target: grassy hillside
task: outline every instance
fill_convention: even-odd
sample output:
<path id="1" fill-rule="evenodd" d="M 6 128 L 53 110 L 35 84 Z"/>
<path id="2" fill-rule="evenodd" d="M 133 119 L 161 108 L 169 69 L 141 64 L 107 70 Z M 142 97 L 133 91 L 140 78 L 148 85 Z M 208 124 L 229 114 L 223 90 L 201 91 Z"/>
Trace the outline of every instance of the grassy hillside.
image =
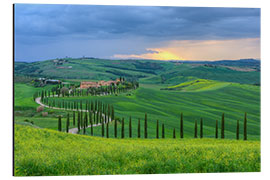
<path id="1" fill-rule="evenodd" d="M 82 58 L 78 59 L 70 59 L 66 58 L 56 63 L 55 61 L 51 60 L 31 63 L 15 62 L 15 74 L 39 77 L 45 77 L 63 79 L 77 79 L 100 80 L 106 80 L 118 78 L 119 76 L 123 76 L 127 78 L 131 78 L 140 79 L 142 83 L 161 84 L 173 84 L 175 85 L 184 82 L 182 78 L 190 77 L 213 80 L 251 84 L 260 84 L 260 72 L 258 71 L 259 61 L 251 62 L 236 61 L 216 64 L 209 66 L 212 62 L 193 63 L 189 62 L 180 63 L 163 61 L 145 60 L 117 60 L 91 59 Z M 254 69 L 254 71 L 248 72 L 238 71 L 224 67 L 223 65 L 243 68 L 244 67 Z"/>
<path id="2" fill-rule="evenodd" d="M 231 84 L 232 83 L 224 82 L 220 82 L 211 80 L 203 79 L 195 79 L 197 80 L 188 81 L 183 83 L 177 84 L 179 85 L 170 86 L 167 88 L 163 88 L 163 90 L 176 90 L 188 92 L 206 91 L 220 89 L 218 88 L 222 88 Z"/>
<path id="3" fill-rule="evenodd" d="M 235 138 L 236 121 L 240 119 L 240 134 L 242 134 L 242 130 L 244 114 L 246 111 L 248 115 L 248 129 L 249 139 L 260 139 L 260 89 L 258 86 L 235 84 L 230 84 L 221 88 L 209 91 L 186 92 L 176 91 L 171 91 L 159 90 L 164 86 L 144 84 L 141 84 L 140 88 L 132 92 L 130 97 L 123 94 L 116 96 L 112 95 L 99 97 L 76 97 L 62 98 L 68 101 L 97 100 L 114 105 L 116 116 L 120 118 L 124 117 L 125 119 L 126 129 L 128 129 L 128 120 L 130 116 L 132 117 L 134 137 L 137 135 L 137 127 L 138 117 L 143 121 L 146 112 L 148 116 L 149 137 L 154 139 L 155 135 L 156 120 L 159 120 L 160 124 L 164 122 L 166 129 L 166 137 L 172 138 L 172 131 L 175 127 L 177 132 L 180 130 L 179 125 L 180 113 L 183 112 L 184 116 L 184 127 L 185 137 L 193 137 L 194 127 L 194 121 L 203 118 L 204 120 L 204 129 L 205 137 L 214 137 L 216 119 L 220 122 L 222 113 L 225 112 L 225 126 L 226 138 Z M 99 127 L 96 127 L 95 134 L 99 136 L 101 135 Z M 111 126 L 111 136 L 113 136 L 113 123 Z M 129 134 L 126 130 L 126 136 Z"/>
<path id="4" fill-rule="evenodd" d="M 234 140 L 194 139 L 175 140 L 171 139 L 161 140 L 140 140 L 136 139 L 126 140 L 106 139 L 102 138 L 68 134 L 44 129 L 40 129 L 19 125 L 15 125 L 15 176 L 22 176 L 59 175 L 84 175 L 107 174 L 121 174 L 176 173 L 215 172 L 249 172 L 260 171 L 260 145 L 259 141 L 238 141 Z"/>

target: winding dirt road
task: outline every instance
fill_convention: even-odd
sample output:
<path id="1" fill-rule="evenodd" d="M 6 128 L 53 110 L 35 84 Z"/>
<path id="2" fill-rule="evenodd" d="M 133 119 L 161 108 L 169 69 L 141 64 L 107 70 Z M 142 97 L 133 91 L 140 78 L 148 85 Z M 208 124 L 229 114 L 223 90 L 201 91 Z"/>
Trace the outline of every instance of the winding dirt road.
<path id="1" fill-rule="evenodd" d="M 52 109 L 65 110 L 67 109 L 54 107 L 49 107 L 49 106 L 42 103 L 41 101 L 41 97 L 37 97 L 35 100 L 36 103 L 44 107 Z M 69 128 L 69 133 L 76 134 L 78 133 L 78 128 L 71 128 L 70 130 Z M 96 124 L 93 124 L 93 127 L 103 125 L 100 123 Z M 78 110 L 81 112 L 88 112 L 88 110 Z M 77 109 L 71 109 L 73 110 L 69 110 L 72 111 L 77 111 Z M 111 118 L 109 116 L 109 122 L 111 122 Z M 92 126 L 90 125 L 85 128 L 89 128 Z M 104 116 L 106 115 L 102 114 L 103 117 L 106 117 Z M 93 112 L 96 113 L 98 112 Z"/>

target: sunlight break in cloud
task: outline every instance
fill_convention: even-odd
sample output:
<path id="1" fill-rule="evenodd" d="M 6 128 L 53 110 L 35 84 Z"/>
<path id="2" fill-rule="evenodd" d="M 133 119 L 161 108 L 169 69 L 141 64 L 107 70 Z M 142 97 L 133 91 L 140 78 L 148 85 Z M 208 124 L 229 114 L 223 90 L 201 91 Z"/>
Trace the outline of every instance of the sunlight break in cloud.
<path id="1" fill-rule="evenodd" d="M 180 56 L 173 53 L 172 52 L 157 48 L 147 48 L 146 50 L 150 53 L 140 54 L 139 55 L 133 54 L 117 54 L 113 55 L 113 58 L 126 59 L 146 59 L 163 60 L 184 60 Z"/>
<path id="2" fill-rule="evenodd" d="M 234 60 L 232 59 L 253 58 L 260 58 L 260 38 L 247 38 L 243 39 L 223 40 L 180 40 L 168 41 L 164 43 L 162 47 L 156 48 L 151 48 L 145 49 L 150 52 L 143 54 L 117 54 L 113 56 L 113 58 L 126 59 L 144 59 L 167 60 L 220 60 L 227 59 Z"/>

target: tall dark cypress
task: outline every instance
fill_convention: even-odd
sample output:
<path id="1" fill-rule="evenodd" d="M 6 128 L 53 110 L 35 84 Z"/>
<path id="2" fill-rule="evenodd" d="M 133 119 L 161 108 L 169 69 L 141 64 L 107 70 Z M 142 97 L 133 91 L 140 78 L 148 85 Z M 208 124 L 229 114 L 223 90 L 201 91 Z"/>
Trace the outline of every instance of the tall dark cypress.
<path id="1" fill-rule="evenodd" d="M 89 113 L 85 112 L 85 123 L 86 129 L 88 126 L 88 114 Z"/>
<path id="2" fill-rule="evenodd" d="M 147 138 L 147 134 L 148 136 L 147 131 L 147 113 L 145 113 L 145 125 L 144 129 L 145 127 L 144 134 L 145 138 Z"/>
<path id="3" fill-rule="evenodd" d="M 75 111 L 73 111 L 73 126 L 75 126 Z"/>
<path id="4" fill-rule="evenodd" d="M 58 131 L 62 131 L 62 126 L 61 123 L 62 125 L 61 120 L 61 116 L 58 116 Z"/>
<path id="5" fill-rule="evenodd" d="M 197 120 L 195 120 L 194 131 L 194 138 L 197 138 Z"/>
<path id="6" fill-rule="evenodd" d="M 164 140 L 165 136 L 165 126 L 166 125 L 162 124 L 162 137 Z"/>
<path id="7" fill-rule="evenodd" d="M 80 112 L 78 111 L 77 110 L 78 114 L 78 118 L 77 122 L 78 130 L 78 135 L 80 132 L 80 126 L 81 128 L 80 122 L 81 124 Z"/>
<path id="8" fill-rule="evenodd" d="M 69 130 L 69 126 L 70 122 L 69 117 L 69 112 L 67 116 L 66 127 L 66 131 L 68 134 Z"/>
<path id="9" fill-rule="evenodd" d="M 83 115 L 83 111 L 81 111 L 81 116 L 80 114 L 81 120 L 81 128 L 85 127 L 84 126 L 84 120 Z"/>
<path id="10" fill-rule="evenodd" d="M 140 123 L 140 119 L 138 119 L 138 138 L 142 137 L 141 136 Z"/>
<path id="11" fill-rule="evenodd" d="M 125 134 L 124 136 L 124 118 L 122 118 L 122 125 L 121 138 L 124 138 Z"/>
<path id="12" fill-rule="evenodd" d="M 244 140 L 247 140 L 247 114 L 245 111 L 244 122 Z"/>
<path id="13" fill-rule="evenodd" d="M 104 122 L 103 120 L 101 124 L 102 126 L 102 137 L 104 137 Z"/>
<path id="14" fill-rule="evenodd" d="M 180 126 L 180 137 L 183 138 L 184 137 L 183 126 L 183 113 L 181 113 Z"/>
<path id="15" fill-rule="evenodd" d="M 112 106 L 111 119 L 112 120 L 114 120 L 115 119 L 114 114 L 114 107 Z"/>
<path id="16" fill-rule="evenodd" d="M 203 138 L 203 119 L 201 117 L 200 122 L 200 138 Z"/>
<path id="17" fill-rule="evenodd" d="M 225 123 L 224 112 L 222 115 L 221 129 L 221 138 L 224 139 L 225 137 Z"/>
<path id="18" fill-rule="evenodd" d="M 216 124 L 215 135 L 216 140 L 218 137 L 218 120 L 216 120 Z"/>
<path id="19" fill-rule="evenodd" d="M 114 129 L 114 135 L 116 139 L 117 137 L 117 120 L 115 118 Z"/>
<path id="20" fill-rule="evenodd" d="M 90 119 L 91 129 L 91 136 L 93 136 L 93 121 L 94 120 Z"/>
<path id="21" fill-rule="evenodd" d="M 106 137 L 109 138 L 109 123 L 106 123 Z"/>
<path id="22" fill-rule="evenodd" d="M 236 139 L 239 140 L 239 120 L 237 120 L 236 134 Z"/>
<path id="23" fill-rule="evenodd" d="M 176 138 L 175 129 L 174 127 L 173 132 L 173 138 L 175 139 Z"/>
<path id="24" fill-rule="evenodd" d="M 131 117 L 130 115 L 129 124 L 129 138 L 132 138 L 132 126 Z"/>
<path id="25" fill-rule="evenodd" d="M 83 115 L 82 118 L 82 123 L 83 121 L 82 126 L 83 130 L 83 134 L 86 134 L 86 125 L 87 117 L 87 113 L 83 119 Z"/>
<path id="26" fill-rule="evenodd" d="M 156 138 L 159 139 L 159 121 L 157 119 L 156 130 Z"/>

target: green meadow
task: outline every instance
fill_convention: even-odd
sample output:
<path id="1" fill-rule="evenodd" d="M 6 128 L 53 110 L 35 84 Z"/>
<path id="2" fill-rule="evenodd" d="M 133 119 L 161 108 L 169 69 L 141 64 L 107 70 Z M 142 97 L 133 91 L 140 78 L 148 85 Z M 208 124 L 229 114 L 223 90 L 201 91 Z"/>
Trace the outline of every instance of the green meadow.
<path id="1" fill-rule="evenodd" d="M 128 174 L 214 172 L 239 172 L 260 171 L 260 71 L 238 71 L 226 68 L 219 62 L 209 66 L 187 63 L 180 64 L 173 62 L 153 61 L 117 60 L 113 61 L 97 59 L 65 59 L 65 63 L 56 66 L 51 60 L 31 63 L 15 63 L 15 72 L 20 78 L 14 85 L 15 154 L 15 176 L 40 175 L 75 175 L 98 174 Z M 86 129 L 86 135 L 77 135 L 58 132 L 58 116 L 62 114 L 62 130 L 65 131 L 65 125 L 67 114 L 73 112 L 66 110 L 57 110 L 46 108 L 41 112 L 35 111 L 39 105 L 33 100 L 33 94 L 44 89 L 49 90 L 55 86 L 47 85 L 43 87 L 35 87 L 29 79 L 34 79 L 40 77 L 59 79 L 63 81 L 78 84 L 82 81 L 93 81 L 115 79 L 121 76 L 136 79 L 141 84 L 137 89 L 116 95 L 71 97 L 50 97 L 50 99 L 82 102 L 98 100 L 114 106 L 115 115 L 118 120 L 118 138 L 114 139 L 114 121 L 109 124 L 109 139 L 101 137 L 101 126 L 94 127 L 94 136 L 90 136 L 90 128 Z M 194 139 L 194 122 L 198 121 L 198 134 L 201 117 L 203 121 L 203 139 Z M 232 67 L 251 68 L 258 67 L 257 62 L 245 64 L 245 61 L 232 61 Z M 165 139 L 156 139 L 156 124 L 159 120 L 159 137 L 161 137 L 161 125 L 165 124 Z M 221 115 L 225 113 L 225 139 L 220 139 Z M 147 113 L 148 125 L 148 139 L 143 139 L 145 113 Z M 243 141 L 244 113 L 247 113 L 247 141 Z M 180 139 L 180 116 L 183 112 L 184 124 L 184 139 Z M 120 139 L 122 117 L 125 122 L 125 139 Z M 236 140 L 236 133 L 237 119 L 240 123 L 240 140 Z M 132 119 L 132 138 L 128 138 L 129 117 Z M 219 134 L 219 139 L 215 139 L 216 120 L 218 120 Z M 138 122 L 139 118 L 141 122 L 141 138 L 138 140 Z M 173 129 L 176 129 L 176 139 L 173 139 Z M 56 68 L 60 66 L 73 68 Z M 43 115 L 44 111 L 49 114 Z M 70 128 L 73 128 L 72 122 Z"/>
<path id="2" fill-rule="evenodd" d="M 179 173 L 194 173 L 217 172 L 256 172 L 260 171 L 260 145 L 259 141 L 255 141 L 202 139 L 176 139 L 178 140 L 169 139 L 155 140 L 126 139 L 120 140 L 69 134 L 46 129 L 42 129 L 19 125 L 15 125 L 15 144 L 14 148 L 15 152 L 15 176 L 68 175 L 134 174 L 156 174 Z"/>

